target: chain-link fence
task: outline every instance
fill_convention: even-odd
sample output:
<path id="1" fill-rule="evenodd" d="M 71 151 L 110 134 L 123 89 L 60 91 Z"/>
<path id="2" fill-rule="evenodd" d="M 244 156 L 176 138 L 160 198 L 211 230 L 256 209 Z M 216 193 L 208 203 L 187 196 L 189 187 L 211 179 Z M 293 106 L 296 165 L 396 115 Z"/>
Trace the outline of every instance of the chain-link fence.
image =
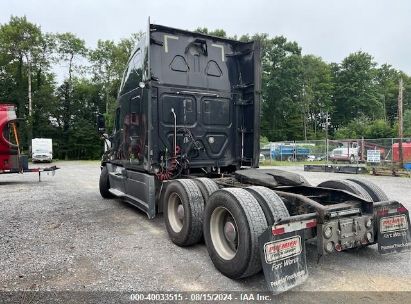
<path id="1" fill-rule="evenodd" d="M 401 140 L 398 138 L 363 139 L 325 140 L 291 141 L 273 142 L 261 145 L 261 162 L 265 164 L 274 164 L 277 162 L 304 162 L 323 163 L 327 164 L 334 163 L 349 163 L 353 164 L 366 163 L 376 165 L 389 165 L 399 163 L 401 158 L 401 149 L 403 162 L 406 167 L 409 162 L 411 164 L 411 138 L 404 138 Z"/>

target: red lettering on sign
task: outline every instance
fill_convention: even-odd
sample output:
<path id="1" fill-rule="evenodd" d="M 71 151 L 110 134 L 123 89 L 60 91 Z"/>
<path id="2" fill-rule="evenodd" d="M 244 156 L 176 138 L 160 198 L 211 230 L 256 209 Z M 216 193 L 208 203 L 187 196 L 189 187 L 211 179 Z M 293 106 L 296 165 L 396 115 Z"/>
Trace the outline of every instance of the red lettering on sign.
<path id="1" fill-rule="evenodd" d="M 270 246 L 268 252 L 271 253 L 272 253 L 288 249 L 294 247 L 298 246 L 298 240 L 291 240 L 277 244 L 275 244 Z"/>
<path id="2" fill-rule="evenodd" d="M 405 218 L 403 217 L 397 217 L 395 218 L 390 218 L 383 221 L 383 225 L 386 226 L 390 226 L 394 225 L 403 224 L 405 220 Z"/>

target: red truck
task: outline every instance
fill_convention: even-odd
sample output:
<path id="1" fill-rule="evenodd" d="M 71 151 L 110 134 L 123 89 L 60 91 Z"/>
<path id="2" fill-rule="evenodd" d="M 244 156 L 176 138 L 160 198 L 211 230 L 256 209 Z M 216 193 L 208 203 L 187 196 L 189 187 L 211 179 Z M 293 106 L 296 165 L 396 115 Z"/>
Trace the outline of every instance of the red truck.
<path id="1" fill-rule="evenodd" d="M 26 155 L 22 155 L 20 149 L 19 138 L 17 128 L 17 118 L 14 104 L 0 104 L 0 174 L 4 174 L 30 172 L 37 172 L 39 175 L 39 180 L 40 182 L 41 173 L 46 171 L 54 173 L 58 168 L 54 166 L 47 168 L 28 168 L 28 158 Z"/>
<path id="2" fill-rule="evenodd" d="M 406 162 L 411 162 L 411 143 L 402 143 L 403 157 L 403 161 Z M 399 162 L 399 143 L 394 143 L 392 149 L 393 147 L 393 161 L 395 162 Z"/>

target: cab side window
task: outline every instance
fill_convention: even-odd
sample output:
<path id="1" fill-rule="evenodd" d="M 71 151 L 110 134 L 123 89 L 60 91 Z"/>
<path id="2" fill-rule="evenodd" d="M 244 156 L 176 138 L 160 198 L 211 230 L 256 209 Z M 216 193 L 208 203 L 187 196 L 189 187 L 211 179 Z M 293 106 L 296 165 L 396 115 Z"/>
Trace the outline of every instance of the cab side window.
<path id="1" fill-rule="evenodd" d="M 128 67 L 125 73 L 122 86 L 121 85 L 121 90 L 120 95 L 122 95 L 138 87 L 139 82 L 141 82 L 143 77 L 143 70 L 142 53 L 140 48 L 135 51 L 128 64 Z"/>

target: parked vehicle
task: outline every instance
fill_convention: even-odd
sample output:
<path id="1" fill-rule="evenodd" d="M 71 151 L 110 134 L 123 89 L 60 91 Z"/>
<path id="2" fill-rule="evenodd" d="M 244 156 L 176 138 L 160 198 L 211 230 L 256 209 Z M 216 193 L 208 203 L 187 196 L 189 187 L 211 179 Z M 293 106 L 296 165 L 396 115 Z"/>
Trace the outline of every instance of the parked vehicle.
<path id="1" fill-rule="evenodd" d="M 411 244 L 409 216 L 406 208 L 397 201 L 389 200 L 381 189 L 366 180 L 327 181 L 315 187 L 301 176 L 280 170 L 258 169 L 259 149 L 261 79 L 260 46 L 258 42 L 242 42 L 151 24 L 132 53 L 120 89 L 115 116 L 115 126 L 110 135 L 104 134 L 105 128 L 103 116 L 99 114 L 98 127 L 109 147 L 102 157 L 99 187 L 103 198 L 119 197 L 143 210 L 151 220 L 159 213 L 164 213 L 165 225 L 170 239 L 178 246 L 189 246 L 204 241 L 213 264 L 223 274 L 234 279 L 249 277 L 263 269 L 270 291 L 280 293 L 302 283 L 308 276 L 305 241 L 310 240 L 316 243 L 319 256 L 378 243 L 380 253 L 398 252 L 409 249 Z"/>
<path id="2" fill-rule="evenodd" d="M 357 142 L 345 142 L 347 143 L 342 143 L 341 146 L 332 150 L 329 156 L 329 159 L 334 162 L 343 161 L 347 161 L 351 163 L 355 163 L 359 161 L 360 158 L 359 153 L 359 147 Z"/>
<path id="3" fill-rule="evenodd" d="M 358 141 L 342 141 L 338 142 L 340 147 L 334 149 L 330 152 L 329 159 L 330 160 L 336 163 L 339 162 L 348 162 L 352 164 L 360 162 L 366 162 L 367 156 L 367 150 L 376 150 L 380 152 L 381 160 L 384 159 L 386 150 L 385 147 L 379 145 L 365 140 Z"/>
<path id="4" fill-rule="evenodd" d="M 316 156 L 314 155 L 308 155 L 306 159 L 306 161 L 307 161 L 311 162 L 316 160 Z"/>
<path id="5" fill-rule="evenodd" d="M 17 124 L 17 118 L 15 108 L 15 106 L 11 104 L 0 104 L 0 174 L 22 173 L 29 172 L 37 172 L 40 180 L 41 172 L 45 171 L 54 173 L 58 168 L 55 166 L 47 168 L 28 168 L 28 159 L 27 155 L 22 155 L 21 153 L 18 133 Z"/>
<path id="6" fill-rule="evenodd" d="M 273 159 L 280 160 L 286 160 L 290 161 L 299 160 L 305 160 L 308 156 L 310 153 L 310 149 L 308 148 L 296 145 L 280 145 L 271 151 L 272 157 Z"/>
<path id="7" fill-rule="evenodd" d="M 33 139 L 32 140 L 32 161 L 35 162 L 52 162 L 53 156 L 52 143 L 52 139 L 48 138 L 35 138 Z"/>

